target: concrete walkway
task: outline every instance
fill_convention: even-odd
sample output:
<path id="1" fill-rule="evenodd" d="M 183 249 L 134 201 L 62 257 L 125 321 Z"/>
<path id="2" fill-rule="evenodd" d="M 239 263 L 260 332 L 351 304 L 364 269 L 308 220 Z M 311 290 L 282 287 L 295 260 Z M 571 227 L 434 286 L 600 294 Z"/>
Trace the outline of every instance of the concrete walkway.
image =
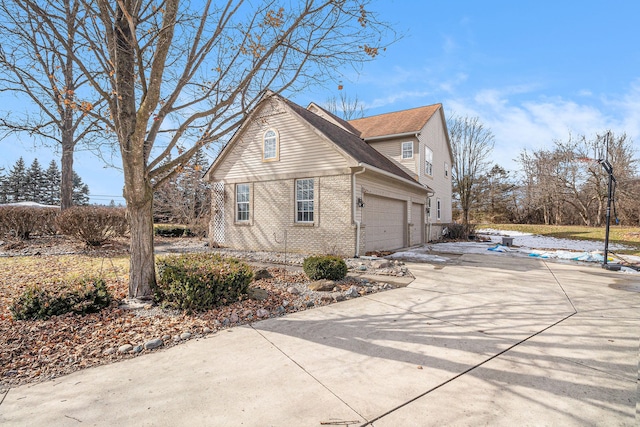
<path id="1" fill-rule="evenodd" d="M 639 425 L 640 276 L 608 272 L 600 268 L 490 255 L 464 255 L 448 265 L 409 264 L 416 281 L 402 288 L 221 332 L 210 337 L 115 364 L 85 370 L 45 383 L 11 389 L 0 405 L 0 426 L 75 426 L 82 425 L 127 426 L 284 426 L 367 425 L 371 426 L 514 425 Z"/>

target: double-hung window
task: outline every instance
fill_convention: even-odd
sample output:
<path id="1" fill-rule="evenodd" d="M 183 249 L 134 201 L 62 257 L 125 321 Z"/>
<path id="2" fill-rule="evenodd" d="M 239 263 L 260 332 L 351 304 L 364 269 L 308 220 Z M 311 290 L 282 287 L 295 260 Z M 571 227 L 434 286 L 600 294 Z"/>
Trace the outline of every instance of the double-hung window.
<path id="1" fill-rule="evenodd" d="M 264 134 L 263 145 L 263 161 L 278 160 L 278 136 L 275 130 L 269 130 Z"/>
<path id="2" fill-rule="evenodd" d="M 413 158 L 413 144 L 412 140 L 407 142 L 403 142 L 401 147 L 402 153 L 402 159 L 409 159 Z"/>
<path id="3" fill-rule="evenodd" d="M 441 200 L 439 199 L 437 199 L 436 204 L 436 216 L 437 220 L 441 220 Z"/>
<path id="4" fill-rule="evenodd" d="M 296 183 L 296 222 L 305 223 L 313 223 L 314 219 L 314 179 L 300 179 L 295 181 Z"/>
<path id="5" fill-rule="evenodd" d="M 250 191 L 249 184 L 236 184 L 236 221 L 241 222 L 249 222 L 250 206 Z"/>
<path id="6" fill-rule="evenodd" d="M 426 147 L 425 148 L 425 174 L 431 176 L 433 176 L 433 152 L 430 148 Z"/>

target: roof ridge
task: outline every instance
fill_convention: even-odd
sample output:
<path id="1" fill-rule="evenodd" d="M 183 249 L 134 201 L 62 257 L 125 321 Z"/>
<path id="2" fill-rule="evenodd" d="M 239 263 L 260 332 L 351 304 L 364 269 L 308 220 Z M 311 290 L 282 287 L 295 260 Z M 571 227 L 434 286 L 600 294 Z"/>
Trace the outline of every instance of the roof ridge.
<path id="1" fill-rule="evenodd" d="M 353 122 L 354 121 L 368 119 L 381 116 L 392 114 L 407 112 L 424 108 L 439 106 L 442 106 L 442 103 L 436 103 L 432 104 L 409 108 L 401 110 L 387 112 L 385 113 L 381 113 L 369 116 L 367 116 L 347 121 L 349 123 Z"/>

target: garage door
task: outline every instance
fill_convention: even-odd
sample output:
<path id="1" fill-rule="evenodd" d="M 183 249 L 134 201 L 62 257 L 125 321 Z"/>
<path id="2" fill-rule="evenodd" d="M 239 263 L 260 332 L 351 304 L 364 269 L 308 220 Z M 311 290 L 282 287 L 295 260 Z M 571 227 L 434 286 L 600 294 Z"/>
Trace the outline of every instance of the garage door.
<path id="1" fill-rule="evenodd" d="M 365 240 L 365 252 L 384 250 L 391 250 L 401 248 L 405 246 L 406 214 L 406 201 L 369 195 L 365 195 L 365 206 L 363 210 L 363 217 L 366 235 Z"/>
<path id="2" fill-rule="evenodd" d="M 424 204 L 412 203 L 411 219 L 410 234 L 410 245 L 416 245 L 424 243 L 423 241 L 424 231 L 424 213 L 425 211 Z"/>

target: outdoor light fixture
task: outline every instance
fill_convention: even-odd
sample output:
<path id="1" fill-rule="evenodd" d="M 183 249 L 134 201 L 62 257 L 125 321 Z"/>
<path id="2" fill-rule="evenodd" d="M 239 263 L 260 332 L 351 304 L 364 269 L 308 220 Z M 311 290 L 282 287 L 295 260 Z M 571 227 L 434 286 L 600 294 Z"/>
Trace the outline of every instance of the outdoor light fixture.
<path id="1" fill-rule="evenodd" d="M 364 203 L 362 198 L 360 197 L 357 198 L 357 203 L 358 207 L 362 208 L 364 207 Z"/>

